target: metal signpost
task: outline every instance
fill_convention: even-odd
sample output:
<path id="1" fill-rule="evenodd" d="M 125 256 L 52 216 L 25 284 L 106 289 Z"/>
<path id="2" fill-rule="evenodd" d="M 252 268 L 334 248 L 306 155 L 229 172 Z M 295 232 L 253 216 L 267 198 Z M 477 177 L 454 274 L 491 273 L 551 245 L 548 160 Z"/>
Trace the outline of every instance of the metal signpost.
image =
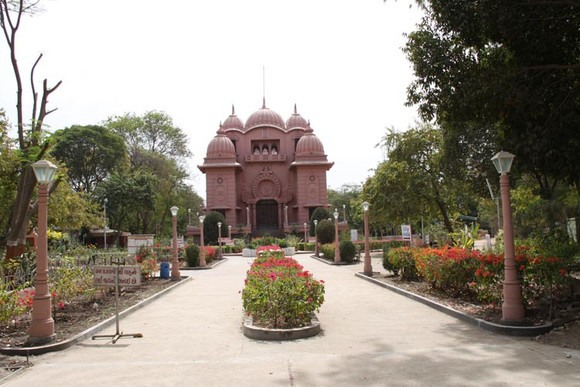
<path id="1" fill-rule="evenodd" d="M 142 338 L 144 336 L 141 333 L 125 334 L 119 330 L 119 309 L 118 305 L 119 301 L 119 286 L 139 286 L 141 282 L 141 272 L 139 266 L 94 266 L 94 277 L 95 285 L 98 286 L 115 287 L 115 297 L 116 333 L 112 335 L 93 335 L 92 338 L 94 340 L 98 338 L 113 338 L 112 343 L 114 344 L 122 337 Z"/>

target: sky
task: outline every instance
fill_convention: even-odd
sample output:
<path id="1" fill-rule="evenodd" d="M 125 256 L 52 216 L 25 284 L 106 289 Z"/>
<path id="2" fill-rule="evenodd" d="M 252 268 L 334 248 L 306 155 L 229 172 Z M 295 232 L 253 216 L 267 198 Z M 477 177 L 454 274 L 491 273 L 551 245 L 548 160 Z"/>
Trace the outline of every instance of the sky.
<path id="1" fill-rule="evenodd" d="M 228 0 L 41 0 L 43 12 L 23 20 L 17 39 L 17 57 L 25 84 L 25 113 L 30 113 L 29 71 L 37 56 L 43 52 L 43 57 L 36 70 L 37 91 L 45 77 L 51 86 L 62 79 L 62 85 L 51 96 L 48 108 L 58 108 L 44 120 L 52 131 L 72 126 L 100 124 L 109 117 L 126 113 L 141 115 L 150 110 L 165 111 L 187 136 L 193 157 L 188 161 L 189 183 L 205 200 L 205 177 L 196 167 L 204 162 L 207 146 L 234 105 L 237 115 L 244 121 L 261 106 L 264 94 L 267 107 L 279 113 L 285 120 L 292 115 L 294 104 L 322 142 L 329 160 L 335 163 L 327 175 L 329 189 L 338 189 L 345 184 L 362 184 L 384 156 L 376 146 L 391 126 L 403 132 L 417 121 L 416 107 L 404 107 L 407 87 L 413 78 L 411 66 L 401 49 L 407 41 L 403 34 L 413 31 L 423 15 L 412 0 Z M 9 60 L 7 43 L 3 40 L 0 44 L 0 108 L 4 108 L 12 124 L 16 123 L 15 104 L 15 83 Z"/>

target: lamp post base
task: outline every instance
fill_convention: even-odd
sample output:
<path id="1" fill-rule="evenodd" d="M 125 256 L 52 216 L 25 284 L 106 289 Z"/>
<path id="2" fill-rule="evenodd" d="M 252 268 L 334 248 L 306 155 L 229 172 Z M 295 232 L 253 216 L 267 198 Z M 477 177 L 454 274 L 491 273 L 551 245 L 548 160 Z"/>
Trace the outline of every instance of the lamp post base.
<path id="1" fill-rule="evenodd" d="M 56 341 L 56 333 L 52 333 L 51 335 L 47 336 L 39 337 L 35 337 L 29 336 L 26 342 L 25 346 L 31 346 L 29 347 L 39 346 L 51 343 L 55 341 Z"/>

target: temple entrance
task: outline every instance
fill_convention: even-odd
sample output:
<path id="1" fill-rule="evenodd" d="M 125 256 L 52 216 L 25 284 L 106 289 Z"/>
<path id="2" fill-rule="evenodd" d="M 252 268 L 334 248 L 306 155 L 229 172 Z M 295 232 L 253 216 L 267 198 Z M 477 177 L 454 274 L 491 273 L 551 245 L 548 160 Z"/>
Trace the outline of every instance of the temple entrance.
<path id="1" fill-rule="evenodd" d="M 279 225 L 278 220 L 278 203 L 274 200 L 261 200 L 256 203 L 256 229 L 261 230 L 278 230 Z"/>

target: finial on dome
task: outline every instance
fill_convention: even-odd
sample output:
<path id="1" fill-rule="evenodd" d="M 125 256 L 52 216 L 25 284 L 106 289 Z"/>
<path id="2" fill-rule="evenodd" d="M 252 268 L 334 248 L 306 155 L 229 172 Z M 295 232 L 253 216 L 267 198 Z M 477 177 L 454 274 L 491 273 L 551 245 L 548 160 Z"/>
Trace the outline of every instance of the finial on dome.
<path id="1" fill-rule="evenodd" d="M 231 113 L 232 116 L 235 115 L 235 111 L 234 104 L 232 104 L 232 115 Z"/>
<path id="2" fill-rule="evenodd" d="M 262 110 L 263 109 L 265 109 L 266 108 L 265 97 L 264 95 L 263 100 Z"/>
<path id="3" fill-rule="evenodd" d="M 294 107 L 294 114 L 297 114 L 297 107 L 295 102 Z"/>
<path id="4" fill-rule="evenodd" d="M 217 132 L 217 134 L 225 134 L 225 130 L 223 129 L 223 125 L 221 121 L 220 120 L 219 128 Z"/>

